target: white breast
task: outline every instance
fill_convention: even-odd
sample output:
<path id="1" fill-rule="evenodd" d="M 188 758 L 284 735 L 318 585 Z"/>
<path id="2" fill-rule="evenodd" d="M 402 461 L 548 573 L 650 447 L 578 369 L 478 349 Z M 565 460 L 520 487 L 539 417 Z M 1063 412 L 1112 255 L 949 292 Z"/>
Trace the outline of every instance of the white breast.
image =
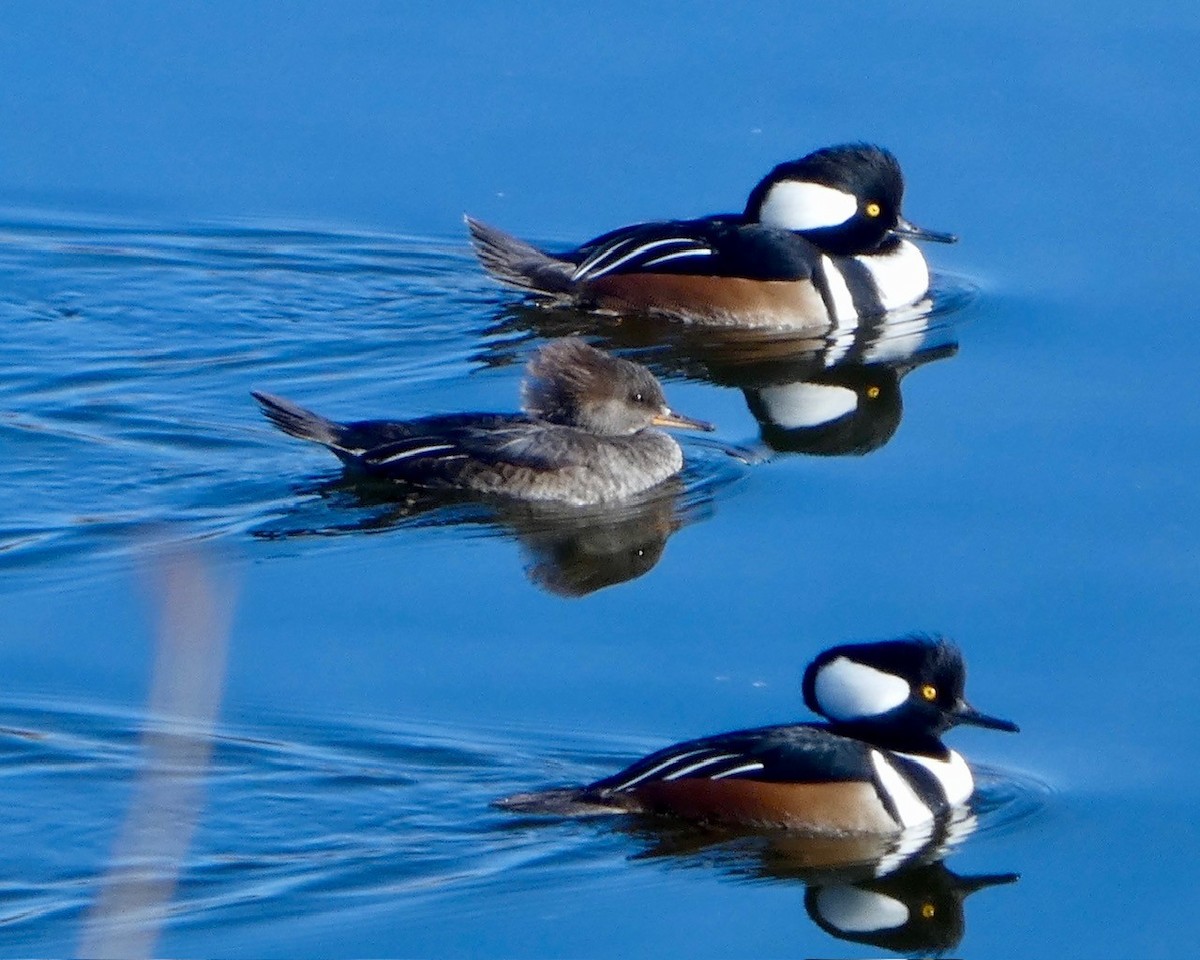
<path id="1" fill-rule="evenodd" d="M 842 274 L 829 256 L 822 254 L 821 261 L 828 287 L 834 315 L 833 319 L 839 323 L 851 321 L 857 319 L 857 312 L 848 286 Z"/>
<path id="2" fill-rule="evenodd" d="M 927 264 L 920 250 L 911 242 L 902 240 L 893 252 L 881 255 L 861 255 L 854 258 L 865 266 L 872 276 L 884 310 L 891 310 L 913 303 L 925 295 L 929 287 L 929 273 Z"/>
<path id="3" fill-rule="evenodd" d="M 879 783 L 895 809 L 901 827 L 906 830 L 933 820 L 934 812 L 924 802 L 909 783 L 900 770 L 891 764 L 886 755 L 878 750 L 872 750 L 870 755 Z"/>
<path id="4" fill-rule="evenodd" d="M 966 802 L 974 792 L 974 779 L 969 767 L 961 755 L 955 751 L 950 751 L 948 759 L 944 761 L 925 756 L 904 754 L 898 754 L 906 759 L 918 764 L 931 772 L 941 785 L 949 804 L 960 805 Z"/>

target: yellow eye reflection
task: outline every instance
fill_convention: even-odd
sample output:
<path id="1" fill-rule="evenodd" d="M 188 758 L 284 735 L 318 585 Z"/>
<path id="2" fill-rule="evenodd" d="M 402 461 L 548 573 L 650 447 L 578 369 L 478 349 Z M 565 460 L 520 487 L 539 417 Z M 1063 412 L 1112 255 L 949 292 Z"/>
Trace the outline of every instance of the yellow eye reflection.
<path id="1" fill-rule="evenodd" d="M 867 388 L 866 394 L 869 399 L 876 399 L 880 394 L 880 388 L 873 385 Z"/>
<path id="2" fill-rule="evenodd" d="M 936 687 L 930 684 L 926 684 L 921 689 L 921 696 L 927 701 L 934 701 L 937 697 L 937 691 Z"/>
<path id="3" fill-rule="evenodd" d="M 874 218 L 879 216 L 881 212 L 881 207 L 879 203 L 875 202 L 869 202 L 864 209 L 865 214 L 869 217 Z"/>
<path id="4" fill-rule="evenodd" d="M 936 910 L 934 904 L 926 902 L 921 907 L 920 914 L 925 919 L 931 919 L 935 916 Z"/>

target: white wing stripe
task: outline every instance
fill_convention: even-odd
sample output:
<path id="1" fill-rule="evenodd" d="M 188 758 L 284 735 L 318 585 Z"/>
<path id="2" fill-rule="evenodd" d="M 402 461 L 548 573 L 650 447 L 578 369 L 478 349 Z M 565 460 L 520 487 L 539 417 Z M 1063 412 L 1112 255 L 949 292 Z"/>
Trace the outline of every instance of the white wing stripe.
<path id="1" fill-rule="evenodd" d="M 616 785 L 611 789 L 616 790 L 627 789 L 658 772 L 679 762 L 700 754 L 709 752 L 703 748 L 671 756 L 657 765 L 637 776 L 625 782 Z"/>
<path id="2" fill-rule="evenodd" d="M 709 248 L 705 247 L 691 250 L 686 250 L 657 257 L 643 264 L 642 268 L 648 268 L 674 259 L 688 257 L 712 255 L 714 251 Z"/>
<path id="3" fill-rule="evenodd" d="M 738 754 L 721 754 L 693 763 L 682 769 L 674 771 L 662 779 L 666 780 L 674 780 L 691 772 L 721 761 L 735 758 Z"/>
<path id="4" fill-rule="evenodd" d="M 711 775 L 710 779 L 715 780 L 726 778 L 740 773 L 763 769 L 765 764 L 759 762 L 751 762 Z"/>
<path id="5" fill-rule="evenodd" d="M 630 244 L 635 242 L 635 238 L 626 237 L 596 251 L 579 265 L 572 274 L 571 279 L 576 280 L 588 273 L 600 263 L 623 250 Z"/>
<path id="6" fill-rule="evenodd" d="M 452 450 L 453 446 L 446 444 L 436 444 L 407 450 L 396 453 L 377 461 L 377 464 L 384 464 L 399 460 L 415 457 L 430 453 Z"/>
<path id="7" fill-rule="evenodd" d="M 693 238 L 673 237 L 653 241 L 640 245 L 616 259 L 601 266 L 598 265 L 606 258 L 607 253 L 596 258 L 589 264 L 585 263 L 578 268 L 573 275 L 573 279 L 594 279 L 614 270 L 628 261 L 660 247 L 670 245 L 693 245 L 697 242 Z M 618 248 L 614 247 L 611 252 L 616 252 Z"/>

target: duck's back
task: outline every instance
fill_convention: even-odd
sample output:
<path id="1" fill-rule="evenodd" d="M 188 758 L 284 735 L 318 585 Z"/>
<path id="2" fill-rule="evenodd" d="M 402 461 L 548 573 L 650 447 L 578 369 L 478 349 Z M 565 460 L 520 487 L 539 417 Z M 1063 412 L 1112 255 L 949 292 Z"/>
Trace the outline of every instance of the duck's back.
<path id="1" fill-rule="evenodd" d="M 585 504 L 625 499 L 661 482 L 682 469 L 682 453 L 677 443 L 663 432 L 647 429 L 626 437 L 601 437 L 577 428 L 544 422 L 519 414 L 461 414 L 395 422 L 363 421 L 345 425 L 344 441 L 361 450 L 348 463 L 373 476 L 433 487 L 448 487 L 533 500 Z"/>

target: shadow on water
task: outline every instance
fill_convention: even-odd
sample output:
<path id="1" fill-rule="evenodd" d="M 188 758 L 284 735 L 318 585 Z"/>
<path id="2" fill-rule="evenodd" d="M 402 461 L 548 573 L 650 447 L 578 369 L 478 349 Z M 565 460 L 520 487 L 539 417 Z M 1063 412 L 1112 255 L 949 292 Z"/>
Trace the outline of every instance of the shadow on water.
<path id="1" fill-rule="evenodd" d="M 143 945 L 181 930 L 218 930 L 233 922 L 262 933 L 294 923 L 336 924 L 348 905 L 388 913 L 522 889 L 624 871 L 631 864 L 670 870 L 704 870 L 727 881 L 804 887 L 804 906 L 815 925 L 834 937 L 906 952 L 950 950 L 964 934 L 963 902 L 971 892 L 1017 879 L 1015 874 L 958 876 L 940 862 L 975 834 L 1017 830 L 1047 802 L 1044 785 L 999 770 L 984 771 L 975 809 L 936 829 L 888 838 L 814 838 L 782 831 L 749 831 L 692 825 L 663 818 L 617 816 L 599 822 L 513 818 L 490 809 L 490 802 L 523 776 L 548 739 L 568 744 L 553 762 L 568 779 L 585 777 L 647 746 L 586 740 L 560 731 L 464 729 L 433 724 L 396 724 L 356 718 L 280 717 L 245 727 L 204 728 L 177 718 L 46 701 L 0 703 L 0 749 L 9 796 L 56 796 L 55 805 L 32 805 L 12 832 L 54 836 L 68 858 L 39 858 L 30 875 L 9 874 L 0 922 L 20 942 L 63 945 L 74 920 L 84 919 L 89 943 Z M 118 841 L 110 843 L 112 823 L 124 822 Z M 290 928 L 287 936 L 304 943 L 302 931 Z"/>
<path id="2" fill-rule="evenodd" d="M 590 516 L 500 504 L 466 505 L 411 498 L 404 490 L 354 488 L 337 481 L 300 489 L 301 504 L 281 493 L 277 466 L 262 452 L 282 449 L 248 400 L 247 390 L 266 385 L 307 395 L 352 392 L 358 408 L 420 409 L 431 385 L 452 396 L 471 373 L 524 360 L 528 337 L 492 332 L 488 354 L 479 357 L 477 344 L 496 290 L 477 270 L 464 243 L 365 234 L 238 228 L 152 229 L 100 222 L 46 224 L 12 219 L 0 223 L 0 272 L 9 290 L 0 303 L 0 345 L 6 352 L 7 375 L 0 387 L 0 434 L 9 437 L 15 452 L 0 472 L 0 492 L 9 496 L 9 512 L 0 534 L 0 573 L 45 567 L 44 587 L 97 561 L 127 563 L 149 534 L 182 542 L 250 535 L 254 540 L 414 527 L 471 528 L 477 533 L 515 538 L 527 556 L 530 579 L 552 592 L 575 597 L 639 575 L 653 567 L 671 533 L 708 515 L 716 489 L 742 475 L 734 462 L 747 452 L 690 438 L 684 483 L 655 493 L 662 501 Z M 70 291 L 47 286 L 43 278 L 56 270 L 72 278 Z"/>
<path id="3" fill-rule="evenodd" d="M 648 365 L 660 378 L 704 382 L 741 390 L 750 411 L 760 425 L 761 439 L 770 451 L 825 456 L 864 455 L 886 445 L 898 428 L 903 410 L 901 382 L 913 369 L 957 354 L 953 319 L 974 297 L 971 287 L 944 283 L 933 299 L 888 315 L 813 328 L 809 331 L 778 332 L 692 325 L 652 317 L 610 318 L 523 302 L 504 305 L 488 333 L 506 336 L 504 341 L 491 345 L 482 360 L 495 366 L 513 362 L 514 337 L 586 335 L 603 348 L 622 352 Z"/>
<path id="4" fill-rule="evenodd" d="M 673 867 L 711 869 L 740 881 L 804 885 L 803 906 L 813 923 L 834 938 L 904 953 L 940 954 L 957 946 L 965 933 L 965 898 L 981 889 L 1017 882 L 1018 873 L 959 875 L 947 868 L 943 859 L 975 829 L 975 815 L 968 814 L 933 835 L 911 838 L 843 837 L 809 837 L 778 832 L 772 834 L 673 828 L 629 830 L 636 839 L 649 845 L 635 859 L 669 860 Z"/>
<path id="5" fill-rule="evenodd" d="M 612 874 L 634 863 L 707 870 L 731 881 L 805 885 L 805 907 L 819 928 L 840 938 L 898 949 L 949 950 L 963 934 L 962 903 L 969 892 L 1013 877 L 960 877 L 939 866 L 941 858 L 981 830 L 1012 831 L 1041 807 L 1046 790 L 1001 771 L 980 770 L 978 803 L 960 816 L 894 837 L 814 838 L 793 833 L 702 828 L 665 819 L 616 816 L 603 823 L 519 820 L 496 812 L 490 802 L 524 777 L 549 740 L 567 745 L 550 763 L 564 779 L 587 781 L 591 773 L 647 746 L 589 742 L 563 732 L 496 730 L 297 715 L 239 725 L 218 721 L 231 634 L 232 592 L 201 555 L 163 554 L 154 559 L 160 616 L 150 694 L 144 712 L 36 700 L 0 703 L 0 755 L 6 794 L 23 812 L 5 823 L 10 849 L 45 849 L 48 836 L 65 856 L 10 857 L 0 922 L 20 943 L 38 943 L 46 953 L 78 947 L 83 955 L 151 956 L 175 935 L 238 928 L 302 943 L 313 928 L 346 925 L 348 905 L 381 914 L 432 909 L 566 882 L 567 876 Z M 19 801 L 50 796 L 54 804 Z"/>
<path id="6" fill-rule="evenodd" d="M 391 481 L 374 481 L 348 475 L 296 488 L 298 502 L 252 532 L 257 539 L 278 540 L 452 526 L 482 536 L 500 536 L 518 543 L 528 579 L 539 588 L 563 597 L 578 597 L 646 575 L 660 560 L 670 537 L 686 526 L 712 517 L 716 492 L 742 476 L 737 453 L 710 442 L 690 459 L 683 473 L 664 482 L 642 496 L 620 503 L 583 507 L 425 490 Z"/>
<path id="7" fill-rule="evenodd" d="M 804 886 L 803 905 L 813 923 L 832 937 L 904 953 L 940 954 L 957 947 L 966 930 L 964 902 L 970 894 L 994 886 L 1015 883 L 1020 875 L 1011 872 L 957 875 L 942 862 L 977 832 L 1011 831 L 1042 809 L 1049 791 L 1042 783 L 994 770 L 980 770 L 980 790 L 968 808 L 932 824 L 896 835 L 813 836 L 795 832 L 694 824 L 661 817 L 622 815 L 605 818 L 604 826 L 593 825 L 598 834 L 620 837 L 634 845 L 629 861 L 658 864 L 670 870 L 705 870 L 738 883 L 765 883 Z M 541 832 L 563 828 L 565 821 L 524 817 L 509 826 L 509 830 Z"/>
<path id="8" fill-rule="evenodd" d="M 47 222 L 10 216 L 0 222 L 0 347 L 5 357 L 5 375 L 0 383 L 0 435 L 11 452 L 0 469 L 0 493 L 7 507 L 0 533 L 0 577 L 18 581 L 33 567 L 43 571 L 38 586 L 83 575 L 91 563 L 128 563 L 147 533 L 171 525 L 179 541 L 241 536 L 269 516 L 279 492 L 255 435 L 259 424 L 246 391 L 265 383 L 330 392 L 349 382 L 361 401 L 456 382 L 468 372 L 488 285 L 470 269 L 465 244 L 366 233 L 229 227 L 150 228 L 101 220 Z"/>

